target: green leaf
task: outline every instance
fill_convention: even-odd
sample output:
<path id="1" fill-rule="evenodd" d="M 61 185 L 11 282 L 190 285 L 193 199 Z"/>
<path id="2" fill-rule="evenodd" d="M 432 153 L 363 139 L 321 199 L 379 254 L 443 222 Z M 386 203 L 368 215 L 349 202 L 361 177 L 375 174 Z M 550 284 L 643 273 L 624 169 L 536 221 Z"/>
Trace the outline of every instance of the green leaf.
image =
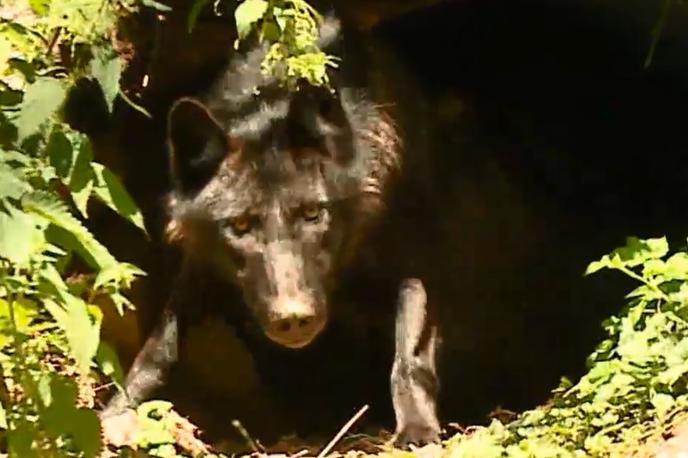
<path id="1" fill-rule="evenodd" d="M 2 429 L 6 429 L 8 428 L 6 412 L 4 405 L 0 401 L 0 428 Z"/>
<path id="2" fill-rule="evenodd" d="M 0 251 L 0 258 L 6 259 L 20 267 L 27 266 L 31 258 L 41 252 L 46 243 L 44 230 L 47 225 L 44 221 L 34 216 L 9 207 L 9 213 L 0 211 Z"/>
<path id="3" fill-rule="evenodd" d="M 100 456 L 100 451 L 102 447 L 101 426 L 97 413 L 93 410 L 85 408 L 75 409 L 69 421 L 69 434 L 74 440 L 76 447 L 83 452 L 86 458 L 95 458 Z"/>
<path id="4" fill-rule="evenodd" d="M 65 294 L 69 294 L 69 289 L 54 265 L 52 264 L 47 264 L 42 267 L 38 273 L 39 281 L 39 291 L 49 296 L 55 296 L 63 298 Z"/>
<path id="5" fill-rule="evenodd" d="M 116 352 L 108 343 L 101 341 L 96 354 L 96 360 L 103 374 L 112 378 L 117 383 L 121 385 L 124 379 L 123 371 Z"/>
<path id="6" fill-rule="evenodd" d="M 66 92 L 62 82 L 58 79 L 47 77 L 40 77 L 26 89 L 20 108 L 16 124 L 18 129 L 18 140 L 21 141 L 38 130 L 41 125 L 55 112 L 60 108 L 66 96 Z"/>
<path id="7" fill-rule="evenodd" d="M 6 90 L 0 91 L 0 106 L 12 106 L 17 105 L 21 103 L 22 97 L 23 92 L 14 90 L 10 90 Z"/>
<path id="8" fill-rule="evenodd" d="M 87 138 L 80 136 L 74 136 L 71 140 L 72 144 L 78 145 L 72 167 L 70 171 L 68 185 L 73 192 L 81 191 L 93 178 L 92 163 L 94 155 L 90 142 Z"/>
<path id="9" fill-rule="evenodd" d="M 94 183 L 95 177 L 93 169 L 93 153 L 91 145 L 87 138 L 78 136 L 72 140 L 79 143 L 78 149 L 74 161 L 73 166 L 70 172 L 68 185 L 71 191 L 72 198 L 76 207 L 84 217 L 88 216 L 87 209 L 90 198 L 93 193 Z"/>
<path id="10" fill-rule="evenodd" d="M 119 83 L 122 72 L 122 66 L 121 59 L 116 55 L 112 56 L 101 50 L 100 52 L 95 52 L 96 56 L 92 60 L 90 64 L 91 75 L 96 79 L 101 86 L 109 112 L 112 112 L 114 101 L 119 91 Z"/>
<path id="11" fill-rule="evenodd" d="M 235 18 L 238 35 L 240 39 L 245 38 L 250 32 L 253 25 L 261 19 L 267 10 L 268 6 L 268 2 L 265 0 L 245 0 L 235 9 Z"/>
<path id="12" fill-rule="evenodd" d="M 657 412 L 657 416 L 663 419 L 670 409 L 674 406 L 675 402 L 673 396 L 667 394 L 659 393 L 655 393 L 651 398 L 651 403 L 655 408 Z"/>
<path id="13" fill-rule="evenodd" d="M 659 238 L 642 240 L 635 237 L 628 237 L 626 245 L 616 249 L 608 255 L 603 256 L 600 260 L 590 263 L 585 272 L 586 275 L 593 273 L 605 268 L 621 269 L 625 267 L 634 267 L 642 264 L 649 260 L 659 260 L 667 254 L 668 250 L 668 244 L 665 237 Z"/>
<path id="14" fill-rule="evenodd" d="M 275 21 L 281 32 L 284 32 L 287 26 L 287 22 L 290 16 L 288 13 L 290 11 L 283 8 L 275 7 L 273 9 L 273 13 Z"/>
<path id="15" fill-rule="evenodd" d="M 587 275 L 595 273 L 603 269 L 608 267 L 608 262 L 605 262 L 605 260 L 606 256 L 600 260 L 591 262 L 587 267 L 585 273 L 585 275 Z"/>
<path id="16" fill-rule="evenodd" d="M 48 13 L 49 5 L 49 0 L 29 0 L 29 4 L 31 8 L 34 13 L 40 16 L 44 16 Z"/>
<path id="17" fill-rule="evenodd" d="M 51 300 L 45 300 L 46 308 L 56 321 L 65 334 L 70 348 L 70 352 L 82 374 L 87 374 L 92 361 L 96 354 L 99 344 L 100 326 L 102 319 L 102 314 L 97 307 L 88 307 L 84 301 L 77 297 L 66 294 L 64 307 Z"/>
<path id="18" fill-rule="evenodd" d="M 100 271 L 96 277 L 93 288 L 97 289 L 109 286 L 128 288 L 131 286 L 136 277 L 145 275 L 145 272 L 133 264 L 122 262 Z"/>
<path id="19" fill-rule="evenodd" d="M 24 193 L 28 192 L 32 189 L 29 183 L 24 178 L 21 172 L 0 161 L 0 199 L 8 198 L 19 199 Z"/>
<path id="20" fill-rule="evenodd" d="M 121 317 L 124 313 L 125 309 L 135 309 L 134 305 L 132 304 L 130 300 L 123 295 L 119 293 L 115 292 L 116 293 L 110 293 L 110 298 L 113 302 L 118 313 Z"/>
<path id="21" fill-rule="evenodd" d="M 76 207 L 80 213 L 84 218 L 88 217 L 88 203 L 92 193 L 94 184 L 92 180 L 86 183 L 84 187 L 80 190 L 71 192 L 72 199 Z"/>
<path id="22" fill-rule="evenodd" d="M 688 253 L 682 252 L 672 255 L 666 262 L 665 279 L 670 280 L 676 279 L 677 280 L 688 280 Z"/>
<path id="23" fill-rule="evenodd" d="M 69 212 L 64 203 L 55 196 L 46 192 L 35 192 L 26 196 L 22 200 L 22 206 L 27 211 L 39 215 L 55 226 L 64 230 L 78 242 L 80 255 L 88 262 L 98 269 L 105 269 L 117 264 L 116 260 L 102 244 Z M 67 250 L 77 248 L 69 245 L 69 238 L 63 238 L 58 245 Z"/>
<path id="24" fill-rule="evenodd" d="M 688 373 L 688 363 L 684 363 L 671 367 L 657 375 L 657 381 L 668 386 L 672 386 L 678 379 L 682 377 Z"/>
<path id="25" fill-rule="evenodd" d="M 44 408 L 48 408 L 52 405 L 53 401 L 53 395 L 51 385 L 53 379 L 52 374 L 48 373 L 42 373 L 39 377 L 37 385 L 37 390 L 39 398 L 41 403 Z"/>
<path id="26" fill-rule="evenodd" d="M 56 439 L 60 437 L 68 437 L 72 439 L 76 448 L 83 453 L 78 455 L 96 458 L 102 446 L 100 422 L 94 410 L 76 407 L 77 397 L 77 388 L 73 381 L 64 377 L 51 374 L 50 388 L 52 403 L 41 412 L 40 419 L 45 426 L 48 433 Z"/>
<path id="27" fill-rule="evenodd" d="M 54 168 L 58 176 L 66 182 L 71 174 L 75 158 L 71 142 L 64 132 L 58 129 L 56 129 L 51 132 L 45 151 L 48 156 L 50 165 Z"/>
<path id="28" fill-rule="evenodd" d="M 143 216 L 132 198 L 126 190 L 118 177 L 108 169 L 102 165 L 94 162 L 92 166 L 95 177 L 95 183 L 94 192 L 100 200 L 123 217 L 141 229 L 146 232 L 143 220 Z"/>
<path id="29" fill-rule="evenodd" d="M 27 300 L 13 301 L 14 320 L 16 327 L 16 331 L 22 334 L 28 334 L 30 331 L 30 323 L 37 317 L 39 312 L 35 306 Z M 5 299 L 0 299 L 0 348 L 10 343 L 14 335 L 15 328 L 12 323 L 9 304 Z"/>
<path id="30" fill-rule="evenodd" d="M 187 19 L 187 29 L 188 33 L 191 33 L 195 26 L 197 22 L 198 18 L 204 7 L 210 3 L 210 0 L 195 0 L 190 10 Z"/>

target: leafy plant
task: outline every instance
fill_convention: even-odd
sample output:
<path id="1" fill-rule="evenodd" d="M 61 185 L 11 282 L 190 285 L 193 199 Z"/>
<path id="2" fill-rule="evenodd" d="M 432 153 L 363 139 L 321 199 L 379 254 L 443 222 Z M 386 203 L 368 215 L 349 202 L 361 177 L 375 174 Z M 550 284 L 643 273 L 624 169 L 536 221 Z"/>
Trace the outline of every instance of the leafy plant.
<path id="1" fill-rule="evenodd" d="M 12 0 L 0 6 L 0 364 L 2 371 L 0 422 L 7 451 L 14 456 L 97 456 L 101 448 L 100 424 L 94 409 L 94 387 L 99 374 L 119 380 L 122 375 L 114 351 L 99 339 L 102 313 L 96 302 L 111 301 L 121 314 L 131 303 L 122 293 L 144 272 L 131 264 L 120 262 L 84 226 L 90 200 L 98 200 L 143 230 L 143 217 L 117 176 L 95 160 L 89 140 L 63 123 L 61 110 L 73 85 L 83 77 L 99 82 L 107 108 L 111 111 L 117 94 L 122 66 L 109 41 L 118 17 L 136 5 L 132 1 L 102 0 Z"/>
<path id="2" fill-rule="evenodd" d="M 505 425 L 495 419 L 489 427 L 477 429 L 474 433 L 458 435 L 448 442 L 448 454 L 453 457 L 543 457 L 626 456 L 653 435 L 661 435 L 679 418 L 684 418 L 688 402 L 688 255 L 684 250 L 668 257 L 668 244 L 665 238 L 643 240 L 629 238 L 626 245 L 590 264 L 586 273 L 590 274 L 603 269 L 618 270 L 641 283 L 628 295 L 629 303 L 619 316 L 608 319 L 604 324 L 608 337 L 589 357 L 589 372 L 574 384 L 564 379 L 548 405 L 524 413 L 512 422 Z"/>
<path id="3" fill-rule="evenodd" d="M 259 40 L 268 42 L 269 47 L 262 64 L 263 73 L 275 76 L 293 89 L 299 79 L 304 79 L 311 84 L 319 86 L 330 84 L 327 72 L 328 67 L 337 67 L 337 59 L 318 48 L 319 28 L 322 19 L 318 12 L 304 0 L 245 0 L 235 9 L 235 19 L 239 39 L 234 46 L 249 35 L 252 30 L 256 30 Z"/>

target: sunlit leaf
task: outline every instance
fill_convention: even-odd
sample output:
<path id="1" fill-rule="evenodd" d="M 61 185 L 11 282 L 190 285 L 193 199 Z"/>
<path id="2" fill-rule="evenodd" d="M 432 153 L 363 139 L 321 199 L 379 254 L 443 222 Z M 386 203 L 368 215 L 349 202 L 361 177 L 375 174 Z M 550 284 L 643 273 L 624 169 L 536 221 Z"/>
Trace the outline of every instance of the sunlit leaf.
<path id="1" fill-rule="evenodd" d="M 80 371 L 85 374 L 88 372 L 92 361 L 96 354 L 99 344 L 100 326 L 102 315 L 88 308 L 85 302 L 79 298 L 69 295 L 65 295 L 65 304 L 62 306 L 50 300 L 45 301 L 46 308 L 56 321 L 59 326 L 64 332 L 70 347 L 70 352 L 75 360 Z"/>
<path id="2" fill-rule="evenodd" d="M 79 136 L 72 137 L 73 146 L 75 150 L 75 155 L 68 180 L 68 187 L 74 192 L 80 192 L 93 178 L 92 162 L 94 155 L 90 141 L 86 138 Z"/>
<path id="3" fill-rule="evenodd" d="M 268 7 L 268 2 L 265 0 L 245 0 L 235 9 L 235 19 L 238 35 L 240 39 L 246 37 L 250 32 L 253 25 L 263 17 Z"/>
<path id="4" fill-rule="evenodd" d="M 21 334 L 28 334 L 30 331 L 30 324 L 38 315 L 38 311 L 34 304 L 25 299 L 21 300 L 16 300 L 12 302 L 12 314 L 10 310 L 10 303 L 4 299 L 0 299 L 0 349 L 11 342 L 15 331 Z M 14 322 L 12 320 L 13 316 Z"/>
<path id="5" fill-rule="evenodd" d="M 660 393 L 656 393 L 651 398 L 651 404 L 655 407 L 657 414 L 658 418 L 663 418 L 674 405 L 675 403 L 673 396 L 666 394 Z"/>
<path id="6" fill-rule="evenodd" d="M 145 232 L 145 228 L 142 214 L 129 194 L 117 176 L 108 169 L 97 163 L 92 164 L 95 180 L 94 194 L 109 207 L 141 229 Z"/>
<path id="7" fill-rule="evenodd" d="M 41 252 L 46 243 L 44 230 L 47 225 L 46 222 L 32 215 L 24 213 L 20 211 L 10 209 L 10 213 L 0 211 L 0 250 L 0 258 L 6 259 L 19 266 L 26 266 L 31 258 Z"/>
<path id="8" fill-rule="evenodd" d="M 33 12 L 40 16 L 46 15 L 48 12 L 49 4 L 49 0 L 29 0 L 29 4 Z"/>
<path id="9" fill-rule="evenodd" d="M 107 343 L 101 340 L 96 355 L 96 360 L 103 374 L 112 378 L 117 384 L 122 384 L 124 379 L 122 367 L 121 366 L 116 351 Z"/>
<path id="10" fill-rule="evenodd" d="M 91 75 L 98 81 L 103 92 L 108 109 L 112 113 L 113 103 L 119 91 L 119 82 L 121 77 L 122 69 L 121 59 L 115 55 L 107 55 L 109 54 L 101 49 L 91 61 L 90 66 Z"/>
<path id="11" fill-rule="evenodd" d="M 66 95 L 66 91 L 63 82 L 57 79 L 48 77 L 40 77 L 26 89 L 20 108 L 19 115 L 16 123 L 18 130 L 18 139 L 21 141 L 30 135 L 36 132 L 39 128 L 52 114 L 58 110 L 64 101 Z"/>
<path id="12" fill-rule="evenodd" d="M 92 194 L 94 185 L 92 179 L 84 185 L 82 189 L 71 192 L 72 199 L 76 207 L 79 211 L 82 216 L 86 218 L 88 215 L 87 208 L 88 210 L 88 203 Z"/>
<path id="13" fill-rule="evenodd" d="M 23 194 L 31 190 L 31 186 L 22 176 L 20 172 L 10 167 L 4 163 L 0 162 L 0 199 L 7 198 L 19 199 Z M 0 154 L 4 154 L 4 152 L 0 152 Z"/>
<path id="14" fill-rule="evenodd" d="M 61 201 L 51 194 L 41 192 L 38 192 L 25 196 L 22 202 L 23 208 L 27 211 L 41 216 L 54 225 L 64 230 L 76 240 L 82 249 L 80 254 L 85 257 L 86 261 L 94 264 L 94 266 L 100 269 L 104 269 L 116 264 L 116 260 L 102 244 L 96 240 L 94 236 L 73 216 Z M 60 241 L 67 244 L 67 239 L 64 239 Z M 62 247 L 69 249 L 75 247 L 67 246 Z"/>

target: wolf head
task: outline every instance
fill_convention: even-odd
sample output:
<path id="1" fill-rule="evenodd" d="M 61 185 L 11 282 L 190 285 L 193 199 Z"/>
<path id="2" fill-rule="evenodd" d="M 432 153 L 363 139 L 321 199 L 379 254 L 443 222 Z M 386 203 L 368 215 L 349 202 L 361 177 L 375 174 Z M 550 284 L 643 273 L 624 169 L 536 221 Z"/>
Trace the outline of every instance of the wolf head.
<path id="1" fill-rule="evenodd" d="M 266 91 L 251 98 L 251 104 L 233 103 L 227 96 L 211 99 L 206 103 L 190 98 L 179 99 L 171 108 L 168 120 L 168 141 L 174 190 L 170 200 L 171 219 L 168 236 L 182 242 L 188 256 L 210 264 L 224 278 L 241 287 L 245 301 L 269 338 L 285 347 L 298 348 L 308 345 L 324 328 L 328 315 L 327 294 L 340 267 L 355 251 L 358 242 L 381 211 L 386 187 L 398 164 L 398 144 L 391 121 L 351 91 L 343 90 L 336 94 L 306 85 L 295 93 Z"/>

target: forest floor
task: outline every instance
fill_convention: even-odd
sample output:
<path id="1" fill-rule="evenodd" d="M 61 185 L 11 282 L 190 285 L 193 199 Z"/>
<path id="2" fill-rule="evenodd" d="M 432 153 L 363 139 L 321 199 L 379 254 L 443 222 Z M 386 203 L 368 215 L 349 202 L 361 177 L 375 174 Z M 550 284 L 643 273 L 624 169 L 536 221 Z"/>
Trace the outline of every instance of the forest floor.
<path id="1" fill-rule="evenodd" d="M 201 432 L 186 419 L 170 409 L 156 422 L 141 421 L 136 411 L 130 410 L 121 416 L 103 422 L 104 439 L 111 451 L 103 453 L 102 458 L 115 456 L 125 448 L 140 451 L 136 456 L 205 457 L 240 456 L 255 458 L 349 458 L 377 457 L 382 458 L 468 458 L 515 457 L 551 458 L 565 456 L 607 456 L 637 458 L 688 458 L 688 412 L 678 413 L 670 427 L 659 430 L 650 428 L 642 441 L 625 447 L 618 447 L 608 455 L 591 455 L 576 453 L 563 455 L 557 450 L 542 448 L 539 452 L 534 450 L 521 454 L 505 448 L 496 443 L 493 436 L 484 434 L 487 429 L 482 426 L 471 426 L 463 428 L 455 424 L 450 424 L 445 431 L 446 440 L 438 444 L 430 444 L 405 450 L 395 448 L 391 445 L 392 435 L 382 430 L 378 436 L 351 433 L 349 429 L 353 427 L 362 409 L 327 442 L 318 443 L 292 436 L 286 437 L 276 443 L 266 447 L 249 436 L 240 425 L 236 425 L 245 436 L 247 452 L 237 454 L 228 450 L 224 443 L 208 444 L 199 438 Z M 164 454 L 165 447 L 174 444 L 174 454 Z M 161 434 L 164 429 L 169 435 Z"/>

